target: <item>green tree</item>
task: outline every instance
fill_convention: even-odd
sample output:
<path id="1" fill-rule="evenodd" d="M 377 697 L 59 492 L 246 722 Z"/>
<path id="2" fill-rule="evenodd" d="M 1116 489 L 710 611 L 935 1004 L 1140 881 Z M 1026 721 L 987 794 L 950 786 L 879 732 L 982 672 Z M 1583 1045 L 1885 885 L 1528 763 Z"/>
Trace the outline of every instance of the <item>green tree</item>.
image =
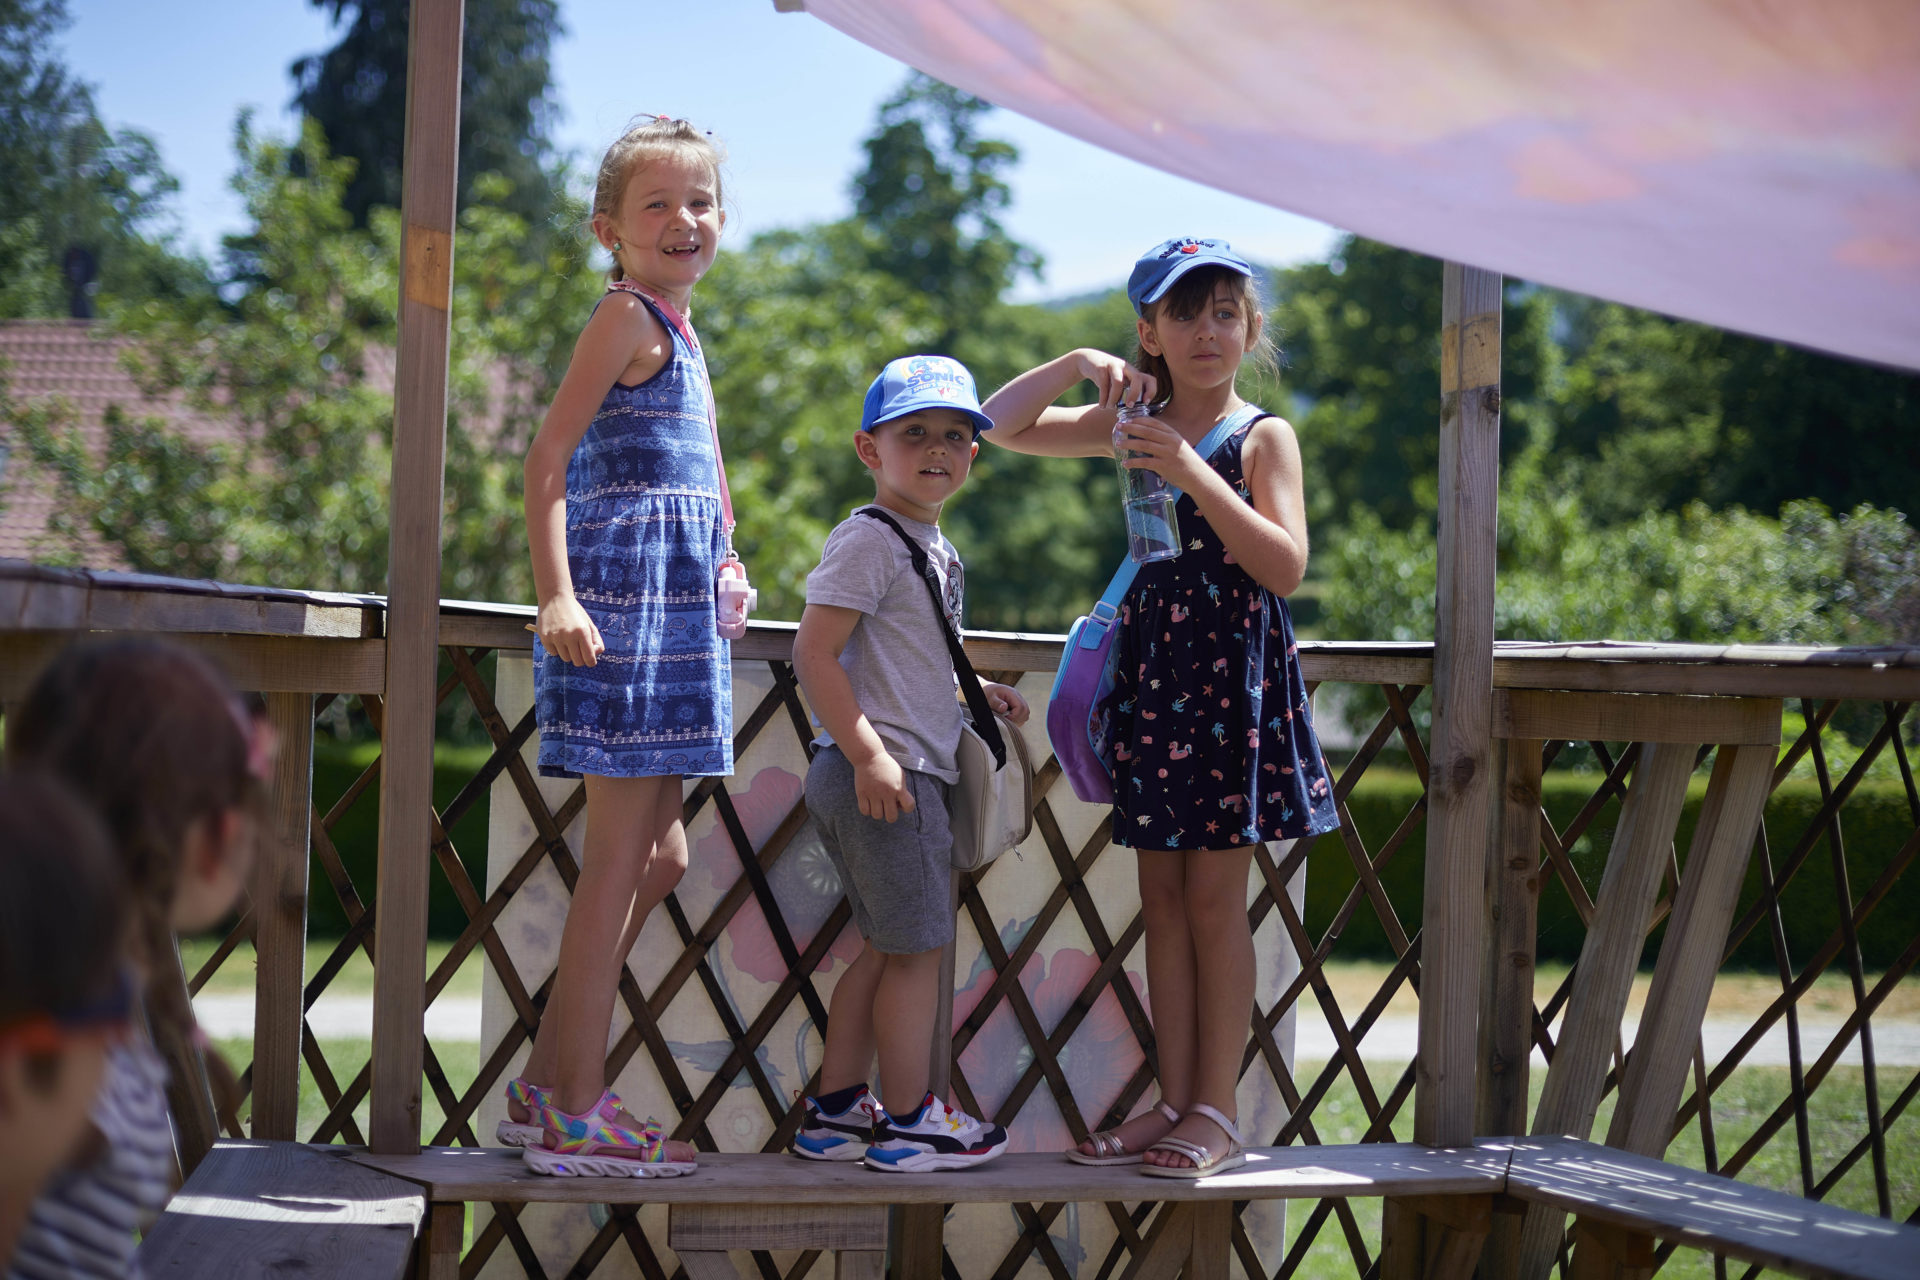
<path id="1" fill-rule="evenodd" d="M 75 281 L 68 276 L 69 254 L 78 250 L 89 256 L 97 284 L 97 303 L 105 314 L 126 303 L 206 291 L 204 266 L 177 253 L 160 230 L 167 200 L 177 188 L 150 138 L 136 130 L 111 130 L 98 117 L 89 87 L 73 78 L 54 55 L 54 40 L 69 21 L 64 0 L 0 0 L 0 172 L 7 176 L 0 184 L 0 317 L 65 317 Z"/>
<path id="2" fill-rule="evenodd" d="M 545 232 L 555 202 L 550 131 L 557 111 L 551 97 L 550 44 L 563 31 L 556 0 L 468 0 L 465 8 L 458 163 L 460 208 L 474 202 L 478 175 L 495 173 L 511 184 L 508 194 L 494 197 L 535 230 Z M 290 69 L 297 87 L 294 105 L 322 127 L 333 154 L 359 161 L 342 200 L 356 225 L 367 226 L 373 208 L 401 205 L 410 0 L 309 0 L 346 27 L 333 49 L 297 60 Z"/>
<path id="3" fill-rule="evenodd" d="M 875 131 L 863 143 L 868 162 L 854 183 L 856 217 L 873 233 L 867 252 L 869 263 L 925 297 L 941 323 L 932 348 L 956 356 L 963 336 L 980 330 L 1011 285 L 1024 273 L 1038 274 L 1043 262 L 1036 252 L 1010 237 L 997 218 L 1011 198 L 1003 173 L 1018 162 L 1019 151 L 1009 142 L 980 135 L 979 119 L 993 109 L 990 103 L 917 72 L 880 109 Z"/>
<path id="4" fill-rule="evenodd" d="M 1270 406 L 1292 418 L 1301 439 L 1309 513 L 1312 522 L 1338 528 L 1358 505 L 1370 509 L 1390 528 L 1403 528 L 1431 514 L 1437 502 L 1441 265 L 1438 261 L 1359 237 L 1347 237 L 1324 263 L 1311 263 L 1279 273 L 1275 335 L 1284 353 L 1283 383 L 1292 404 Z M 1544 400 L 1557 375 L 1558 355 L 1552 339 L 1551 295 L 1515 282 L 1507 287 L 1503 318 L 1502 455 L 1509 459 L 1546 427 Z"/>

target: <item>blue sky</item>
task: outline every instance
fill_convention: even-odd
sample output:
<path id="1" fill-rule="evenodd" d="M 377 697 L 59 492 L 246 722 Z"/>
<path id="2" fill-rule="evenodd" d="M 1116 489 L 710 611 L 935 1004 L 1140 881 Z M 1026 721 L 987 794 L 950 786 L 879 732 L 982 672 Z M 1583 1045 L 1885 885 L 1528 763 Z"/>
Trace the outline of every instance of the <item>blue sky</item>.
<path id="1" fill-rule="evenodd" d="M 633 113 L 657 111 L 684 116 L 714 130 L 728 146 L 729 237 L 841 217 L 851 208 L 848 188 L 878 104 L 896 89 L 909 69 L 804 14 L 780 14 L 765 0 L 560 0 L 567 34 L 554 50 L 559 143 L 592 163 Z M 72 23 L 62 38 L 67 66 L 94 86 L 99 110 L 110 124 L 147 130 L 182 187 L 174 205 L 183 240 L 206 251 L 241 223 L 241 207 L 228 188 L 235 116 L 251 104 L 258 128 L 291 132 L 289 63 L 334 42 L 327 16 L 304 0 L 194 0 L 190 7 L 131 0 L 69 0 Z M 1134 256 L 1170 235 L 1222 236 L 1255 260 L 1281 264 L 1324 255 L 1336 233 L 1324 225 L 1165 175 L 1005 111 L 988 116 L 987 132 L 1018 144 L 1023 158 L 1010 177 L 1015 198 L 1004 219 L 1012 234 L 1039 249 L 1048 261 L 1046 278 L 1020 287 L 1020 300 L 1070 295 L 1123 282 Z"/>

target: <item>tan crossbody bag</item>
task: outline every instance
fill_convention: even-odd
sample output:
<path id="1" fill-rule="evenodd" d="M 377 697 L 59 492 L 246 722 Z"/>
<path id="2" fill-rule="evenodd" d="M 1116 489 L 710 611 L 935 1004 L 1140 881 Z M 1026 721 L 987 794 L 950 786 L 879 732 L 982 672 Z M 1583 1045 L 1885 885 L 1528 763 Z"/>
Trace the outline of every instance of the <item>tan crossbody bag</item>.
<path id="1" fill-rule="evenodd" d="M 978 678 L 946 616 L 935 575 L 923 549 L 890 516 L 870 506 L 858 512 L 886 523 L 901 539 L 930 594 L 969 713 L 957 749 L 959 781 L 952 789 L 950 823 L 953 840 L 951 861 L 955 870 L 977 871 L 1025 839 L 1032 829 L 1033 771 L 1024 739 L 1018 728 L 989 709 Z"/>

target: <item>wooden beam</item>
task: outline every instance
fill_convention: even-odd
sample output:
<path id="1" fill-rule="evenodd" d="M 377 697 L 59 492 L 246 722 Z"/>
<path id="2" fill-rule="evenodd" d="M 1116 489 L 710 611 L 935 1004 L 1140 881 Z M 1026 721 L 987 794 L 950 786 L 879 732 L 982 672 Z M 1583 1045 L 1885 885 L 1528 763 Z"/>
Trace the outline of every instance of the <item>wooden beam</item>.
<path id="1" fill-rule="evenodd" d="M 1432 717 L 1413 1138 L 1432 1147 L 1455 1147 L 1470 1144 L 1474 1122 L 1476 1034 L 1484 928 L 1485 852 L 1493 786 L 1491 755 L 1492 661 L 1499 447 L 1502 278 L 1499 274 L 1450 262 L 1443 265 L 1437 590 L 1433 668 Z M 1425 1243 L 1403 1225 L 1387 1234 L 1393 1256 L 1382 1255 L 1382 1275 L 1390 1280 L 1423 1270 Z M 1389 1204 L 1387 1217 L 1413 1212 L 1403 1205 Z"/>
<path id="2" fill-rule="evenodd" d="M 302 1040 L 304 968 L 308 890 L 314 727 L 314 696 L 303 693 L 275 693 L 267 696 L 268 717 L 280 741 L 270 797 L 268 820 L 255 865 L 251 891 L 255 930 L 256 966 L 254 1053 L 251 1075 L 251 1136 L 256 1139 L 296 1140 Z"/>
<path id="3" fill-rule="evenodd" d="M 1481 1005 L 1475 1131 L 1482 1136 L 1526 1131 L 1534 1007 L 1534 978 L 1540 869 L 1542 741 L 1521 739 L 1494 743 L 1493 766 L 1504 782 L 1488 841 L 1487 891 L 1487 980 Z M 1485 1280 L 1512 1280 L 1517 1268 L 1520 1221 L 1508 1215 L 1490 1224 L 1481 1265 Z"/>
<path id="4" fill-rule="evenodd" d="M 369 1145 L 379 1153 L 402 1154 L 418 1150 L 422 1077 L 427 898 L 430 861 L 433 735 L 438 647 L 441 531 L 463 17 L 463 0 L 413 0 L 410 19 L 402 216 L 404 226 L 392 461 L 386 690 L 381 777 Z"/>
<path id="5" fill-rule="evenodd" d="M 1777 699 L 1658 694 L 1638 694 L 1509 689 L 1495 689 L 1493 707 L 1494 737 L 1654 743 L 1743 743 L 1778 742 L 1781 706 Z"/>
<path id="6" fill-rule="evenodd" d="M 1635 1042 L 1628 1059 L 1606 1145 L 1647 1156 L 1661 1156 L 1673 1135 L 1674 1121 L 1724 946 L 1736 900 L 1770 788 L 1776 750 L 1764 745 L 1720 746 L 1662 943 Z"/>
<path id="7" fill-rule="evenodd" d="M 1590 1136 L 1664 871 L 1670 862 L 1674 832 L 1682 810 L 1696 750 L 1693 745 L 1654 743 L 1642 746 L 1597 894 L 1594 913 L 1577 966 L 1555 1055 L 1530 1132 L 1540 1135 Z M 1559 1252 L 1565 1216 L 1549 1204 L 1530 1205 L 1520 1232 L 1517 1274 L 1522 1280 L 1545 1280 Z"/>
<path id="8" fill-rule="evenodd" d="M 235 634 L 165 633 L 166 640 L 200 653 L 217 664 L 236 688 L 265 693 L 282 692 L 381 693 L 385 686 L 386 646 L 382 639 L 353 640 Z M 88 637 L 85 632 L 38 631 L 30 632 L 0 632 L 0 699 L 21 699 L 49 660 L 68 645 Z"/>

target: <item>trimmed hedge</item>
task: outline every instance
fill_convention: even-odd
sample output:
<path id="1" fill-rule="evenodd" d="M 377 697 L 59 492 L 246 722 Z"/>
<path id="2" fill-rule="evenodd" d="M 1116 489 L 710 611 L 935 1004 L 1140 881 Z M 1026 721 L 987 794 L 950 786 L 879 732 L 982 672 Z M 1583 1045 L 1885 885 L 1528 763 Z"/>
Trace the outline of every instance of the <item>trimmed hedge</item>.
<path id="1" fill-rule="evenodd" d="M 360 796 L 333 828 L 332 840 L 364 903 L 375 896 L 379 790 L 376 782 Z M 325 815 L 378 754 L 378 743 L 342 745 L 322 740 L 315 744 L 313 795 L 316 812 Z M 443 811 L 491 754 L 487 749 L 442 746 L 436 746 L 433 793 L 436 811 Z M 482 797 L 448 833 L 475 887 L 484 891 L 488 828 L 488 804 Z M 316 856 L 309 869 L 308 937 L 341 937 L 349 926 L 339 900 Z M 455 939 L 466 925 L 466 914 L 437 868 L 430 874 L 429 935 L 438 941 Z"/>
<path id="2" fill-rule="evenodd" d="M 1856 790 L 1839 812 L 1852 898 L 1858 902 L 1914 833 L 1915 823 L 1902 786 L 1868 781 Z M 1830 844 L 1818 840 L 1782 893 L 1783 918 L 1790 960 L 1797 968 L 1840 927 Z M 1371 768 L 1349 801 L 1349 809 L 1368 849 L 1377 853 L 1422 794 L 1418 779 L 1410 771 Z M 1902 874 L 1859 932 L 1867 968 L 1885 969 L 1910 945 L 1920 924 L 1920 864 Z M 1337 834 L 1323 835 L 1310 853 L 1306 892 L 1307 926 L 1316 939 L 1329 926 L 1357 877 L 1345 846 Z M 1816 784 L 1795 779 L 1783 784 L 1769 800 L 1764 821 L 1776 876 L 1802 840 L 1822 803 Z M 1409 936 L 1418 929 L 1422 901 L 1425 826 L 1421 820 L 1380 874 L 1383 887 Z M 1545 879 L 1539 909 L 1539 958 L 1570 962 L 1576 960 L 1586 932 L 1557 876 Z M 1610 801 L 1569 853 L 1590 894 L 1597 888 L 1619 815 L 1619 802 Z M 1599 773 L 1548 772 L 1543 779 L 1543 805 L 1559 829 L 1576 815 L 1602 779 Z M 1371 904 L 1362 900 L 1335 947 L 1343 958 L 1392 959 L 1392 950 Z M 1734 965 L 1772 971 L 1777 963 L 1765 917 L 1734 950 Z M 1705 773 L 1694 777 L 1680 822 L 1677 843 L 1683 866 L 1706 786 Z M 1762 870 L 1757 856 L 1750 862 L 1735 921 L 1761 896 Z M 1642 960 L 1651 967 L 1664 924 Z"/>

